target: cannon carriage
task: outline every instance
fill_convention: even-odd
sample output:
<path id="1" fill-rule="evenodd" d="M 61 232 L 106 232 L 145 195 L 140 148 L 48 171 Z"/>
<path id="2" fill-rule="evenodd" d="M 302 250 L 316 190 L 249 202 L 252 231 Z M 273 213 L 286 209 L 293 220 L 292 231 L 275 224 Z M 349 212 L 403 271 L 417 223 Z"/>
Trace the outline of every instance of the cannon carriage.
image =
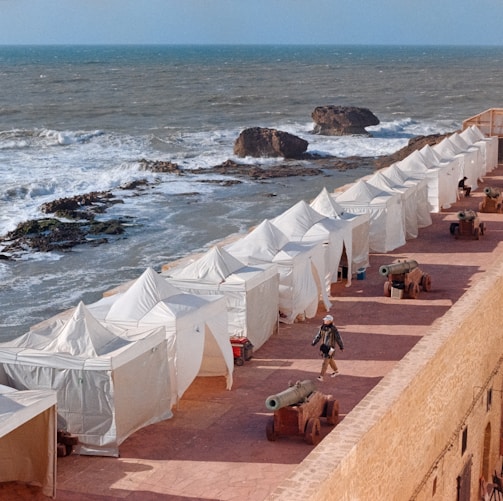
<path id="1" fill-rule="evenodd" d="M 384 284 L 384 295 L 388 297 L 392 296 L 393 291 L 398 291 L 397 298 L 408 297 L 412 299 L 417 298 L 421 289 L 427 292 L 431 290 L 431 278 L 429 274 L 422 272 L 418 265 L 417 261 L 413 260 L 404 260 L 396 263 L 380 266 L 379 273 L 387 278 Z"/>
<path id="2" fill-rule="evenodd" d="M 473 210 L 464 210 L 457 213 L 458 222 L 454 222 L 450 224 L 450 233 L 456 240 L 461 238 L 479 240 L 480 236 L 484 234 L 486 230 L 485 223 L 481 221 L 477 214 L 477 212 Z"/>
<path id="3" fill-rule="evenodd" d="M 278 394 L 269 396 L 266 400 L 266 407 L 270 410 L 274 410 L 274 414 L 266 424 L 266 436 L 269 441 L 274 441 L 280 436 L 300 436 L 304 438 L 305 442 L 311 445 L 317 445 L 321 439 L 321 428 L 320 417 L 325 417 L 329 425 L 336 425 L 339 417 L 339 403 L 330 395 L 324 395 L 316 390 L 313 382 L 309 380 L 299 382 Z"/>
<path id="4" fill-rule="evenodd" d="M 502 196 L 500 190 L 497 188 L 489 187 L 485 187 L 484 192 L 485 196 L 482 202 L 479 203 L 479 211 L 485 213 L 502 213 Z"/>

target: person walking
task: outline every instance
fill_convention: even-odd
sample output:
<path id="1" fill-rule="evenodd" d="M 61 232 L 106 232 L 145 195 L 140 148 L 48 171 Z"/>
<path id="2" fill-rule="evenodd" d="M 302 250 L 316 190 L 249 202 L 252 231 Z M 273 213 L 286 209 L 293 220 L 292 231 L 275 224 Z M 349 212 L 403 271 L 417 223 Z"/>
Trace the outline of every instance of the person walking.
<path id="1" fill-rule="evenodd" d="M 323 319 L 323 323 L 319 329 L 311 344 L 314 346 L 321 340 L 320 351 L 323 359 L 320 376 L 316 377 L 319 381 L 323 381 L 329 365 L 332 369 L 331 377 L 338 376 L 339 370 L 333 357 L 337 344 L 342 352 L 344 349 L 343 341 L 337 328 L 333 323 L 333 317 L 330 315 L 326 315 Z"/>

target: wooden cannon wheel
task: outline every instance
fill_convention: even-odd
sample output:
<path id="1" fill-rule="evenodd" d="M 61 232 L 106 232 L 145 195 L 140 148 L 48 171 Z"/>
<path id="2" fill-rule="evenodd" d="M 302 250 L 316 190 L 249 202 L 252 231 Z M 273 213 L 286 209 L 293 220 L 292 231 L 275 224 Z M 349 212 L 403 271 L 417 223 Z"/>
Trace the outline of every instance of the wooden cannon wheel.
<path id="1" fill-rule="evenodd" d="M 408 295 L 411 299 L 415 299 L 418 297 L 419 291 L 419 285 L 416 283 L 410 283 L 407 291 Z"/>
<path id="2" fill-rule="evenodd" d="M 387 297 L 391 297 L 391 292 L 392 286 L 390 281 L 386 281 L 384 284 L 384 296 Z"/>
<path id="3" fill-rule="evenodd" d="M 304 437 L 307 444 L 313 445 L 317 445 L 321 440 L 321 434 L 320 430 L 321 430 L 320 422 L 319 418 L 310 418 L 307 422 L 305 430 L 305 434 Z"/>
<path id="4" fill-rule="evenodd" d="M 338 423 L 339 413 L 339 406 L 338 401 L 332 398 L 328 398 L 325 405 L 325 409 L 324 416 L 326 417 L 328 425 L 335 425 Z"/>
<path id="5" fill-rule="evenodd" d="M 431 291 L 432 286 L 431 285 L 431 276 L 428 274 L 426 273 L 422 275 L 421 281 L 421 285 L 424 291 L 429 292 L 427 291 Z"/>

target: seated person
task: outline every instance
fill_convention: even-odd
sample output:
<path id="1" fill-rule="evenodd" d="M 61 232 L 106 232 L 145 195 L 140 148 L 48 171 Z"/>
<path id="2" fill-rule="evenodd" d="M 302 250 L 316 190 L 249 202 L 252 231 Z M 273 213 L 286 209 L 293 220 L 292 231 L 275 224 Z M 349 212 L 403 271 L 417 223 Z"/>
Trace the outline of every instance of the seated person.
<path id="1" fill-rule="evenodd" d="M 472 187 L 469 187 L 465 186 L 465 182 L 468 178 L 466 176 L 461 180 L 460 180 L 458 184 L 458 188 L 463 190 L 466 197 L 470 196 L 471 188 Z"/>

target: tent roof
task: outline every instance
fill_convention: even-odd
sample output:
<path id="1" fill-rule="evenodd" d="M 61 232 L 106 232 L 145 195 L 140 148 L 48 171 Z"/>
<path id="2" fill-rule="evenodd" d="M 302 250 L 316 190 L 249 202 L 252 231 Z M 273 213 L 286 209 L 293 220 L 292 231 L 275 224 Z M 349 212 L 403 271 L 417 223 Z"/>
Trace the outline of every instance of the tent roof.
<path id="1" fill-rule="evenodd" d="M 271 220 L 272 223 L 279 228 L 290 240 L 300 240 L 311 227 L 322 220 L 326 217 L 318 212 L 304 201 L 301 200 L 277 217 Z"/>
<path id="2" fill-rule="evenodd" d="M 266 262 L 271 262 L 274 257 L 289 241 L 288 237 L 276 226 L 266 219 L 250 232 L 240 239 L 226 247 L 226 251 L 247 263 L 250 257 L 251 259 Z"/>
<path id="3" fill-rule="evenodd" d="M 54 339 L 45 346 L 44 350 L 50 352 L 68 353 L 73 356 L 92 358 L 104 355 L 130 344 L 129 341 L 114 334 L 107 329 L 96 319 L 91 314 L 87 309 L 82 301 L 80 302 L 70 319 L 53 332 Z"/>
<path id="4" fill-rule="evenodd" d="M 442 160 L 448 160 L 457 155 L 461 153 L 461 150 L 451 141 L 449 137 L 445 137 L 441 142 L 437 144 L 431 149 L 438 154 Z"/>
<path id="5" fill-rule="evenodd" d="M 206 307 L 213 303 L 218 305 L 218 312 L 226 311 L 225 301 L 222 295 L 204 296 L 186 293 L 181 293 L 165 300 L 161 300 L 142 317 L 137 321 L 143 325 L 162 325 L 174 327 L 178 319 L 190 315 L 193 319 L 194 323 L 201 319 L 201 311 L 207 311 Z M 204 312 L 204 318 L 209 316 Z"/>
<path id="6" fill-rule="evenodd" d="M 169 272 L 169 277 L 178 280 L 188 280 L 207 283 L 218 284 L 223 282 L 234 273 L 246 266 L 240 261 L 224 249 L 214 246 L 200 258 L 184 267 L 175 268 Z"/>
<path id="7" fill-rule="evenodd" d="M 337 196 L 336 201 L 343 204 L 352 202 L 360 204 L 383 203 L 385 204 L 388 200 L 397 195 L 392 193 L 383 191 L 382 189 L 372 185 L 365 181 L 360 179 L 354 183 L 344 192 Z"/>
<path id="8" fill-rule="evenodd" d="M 476 126 L 474 124 L 467 129 L 465 130 L 470 131 L 470 135 L 473 136 L 474 140 L 475 141 L 485 139 L 487 139 L 483 132 Z"/>
<path id="9" fill-rule="evenodd" d="M 34 329 L 15 339 L 2 345 L 7 348 L 13 348 L 35 350 L 48 353 L 59 353 L 82 359 L 100 357 L 110 352 L 127 346 L 130 342 L 108 330 L 92 315 L 81 301 L 67 320 L 57 320 L 38 329 Z"/>
<path id="10" fill-rule="evenodd" d="M 428 172 L 427 161 L 423 155 L 417 150 L 415 150 L 409 155 L 405 158 L 395 164 L 400 170 L 403 173 L 410 178 L 422 178 L 426 176 Z M 432 164 L 436 166 L 436 163 Z"/>
<path id="11" fill-rule="evenodd" d="M 335 200 L 334 196 L 330 195 L 325 186 L 314 200 L 309 205 L 319 213 L 327 217 L 336 218 L 340 218 L 344 212 L 344 208 L 339 204 Z"/>
<path id="12" fill-rule="evenodd" d="M 383 171 L 378 171 L 368 178 L 366 181 L 370 184 L 387 192 L 396 192 L 401 187 L 403 192 L 408 189 L 403 183 L 393 183 L 391 179 L 385 175 Z"/>
<path id="13" fill-rule="evenodd" d="M 160 301 L 181 293 L 181 291 L 169 283 L 151 268 L 147 268 L 143 274 L 136 280 L 128 290 L 123 293 L 116 295 L 118 296 L 111 306 L 104 320 L 107 322 L 137 322 Z"/>
<path id="14" fill-rule="evenodd" d="M 3 437 L 23 424 L 57 403 L 56 391 L 51 390 L 28 390 L 18 391 L 14 389 L 5 390 L 0 388 L 0 437 Z"/>
<path id="15" fill-rule="evenodd" d="M 394 185 L 404 186 L 407 181 L 407 177 L 405 173 L 399 169 L 396 163 L 379 171 Z"/>

